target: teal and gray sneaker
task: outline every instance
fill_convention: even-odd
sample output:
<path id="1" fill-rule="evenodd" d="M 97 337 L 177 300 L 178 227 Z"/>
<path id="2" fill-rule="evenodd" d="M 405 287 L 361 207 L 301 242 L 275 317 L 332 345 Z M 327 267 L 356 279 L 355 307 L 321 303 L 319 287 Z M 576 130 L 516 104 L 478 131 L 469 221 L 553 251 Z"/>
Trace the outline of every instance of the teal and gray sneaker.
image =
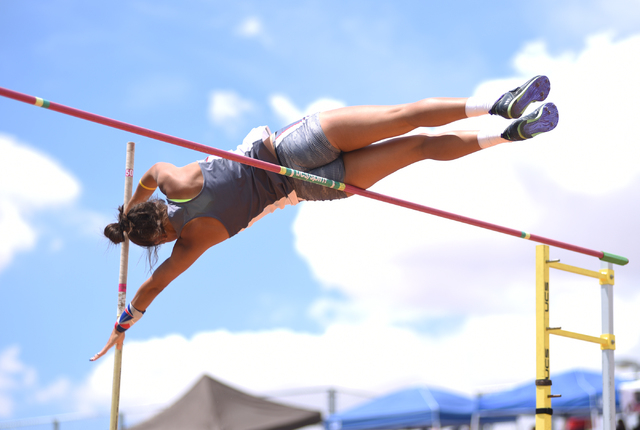
<path id="1" fill-rule="evenodd" d="M 489 113 L 493 115 L 498 115 L 508 119 L 512 119 L 519 118 L 529 105 L 531 103 L 535 101 L 544 101 L 548 95 L 550 90 L 550 80 L 545 76 L 539 75 L 531 79 L 521 86 L 502 95 L 495 103 L 490 110 Z"/>
<path id="2" fill-rule="evenodd" d="M 557 126 L 559 118 L 557 107 L 552 103 L 546 103 L 531 113 L 523 117 L 512 122 L 501 135 L 501 137 L 510 141 L 517 141 L 529 139 L 539 134 L 553 130 Z"/>

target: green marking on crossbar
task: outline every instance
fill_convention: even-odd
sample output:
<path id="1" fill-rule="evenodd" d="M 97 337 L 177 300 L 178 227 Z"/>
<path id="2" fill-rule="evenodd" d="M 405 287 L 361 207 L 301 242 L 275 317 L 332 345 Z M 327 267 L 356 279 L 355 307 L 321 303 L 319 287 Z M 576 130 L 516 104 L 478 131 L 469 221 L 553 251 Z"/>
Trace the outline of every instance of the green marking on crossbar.
<path id="1" fill-rule="evenodd" d="M 50 104 L 51 103 L 47 100 L 37 97 L 35 97 L 36 100 L 34 104 L 37 106 L 45 108 L 49 108 Z"/>
<path id="2" fill-rule="evenodd" d="M 603 261 L 611 263 L 620 265 L 624 265 L 628 264 L 629 260 L 625 257 L 605 252 L 603 252 L 603 257 L 600 258 L 601 261 Z"/>
<path id="3" fill-rule="evenodd" d="M 345 184 L 340 182 L 318 176 L 304 172 L 302 172 L 289 168 L 285 167 L 281 167 L 281 174 L 297 179 L 316 184 L 324 186 L 328 188 L 339 190 L 345 190 Z"/>

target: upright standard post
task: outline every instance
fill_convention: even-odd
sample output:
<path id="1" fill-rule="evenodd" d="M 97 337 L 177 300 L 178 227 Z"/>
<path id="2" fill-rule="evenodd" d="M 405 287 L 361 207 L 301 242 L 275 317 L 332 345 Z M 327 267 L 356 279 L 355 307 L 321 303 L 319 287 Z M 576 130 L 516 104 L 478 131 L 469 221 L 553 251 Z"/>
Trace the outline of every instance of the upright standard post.
<path id="1" fill-rule="evenodd" d="M 603 400 L 603 430 L 615 430 L 615 388 L 614 365 L 615 336 L 613 332 L 613 295 L 614 273 L 612 263 L 602 263 L 601 270 L 597 272 L 549 260 L 549 247 L 545 245 L 539 245 L 536 250 L 536 326 L 537 348 L 536 407 L 536 430 L 551 430 L 551 397 L 557 397 L 550 394 L 551 383 L 549 365 L 549 335 L 551 334 L 599 344 L 602 350 Z M 549 268 L 556 269 L 598 279 L 601 287 L 602 335 L 598 337 L 563 330 L 559 327 L 549 327 Z"/>
<path id="2" fill-rule="evenodd" d="M 538 245 L 536 248 L 536 383 L 536 405 L 535 426 L 536 430 L 552 430 L 552 425 L 551 388 L 550 369 L 549 332 L 547 329 L 549 326 L 549 269 L 548 265 L 549 257 L 549 247 L 545 245 Z"/>
<path id="3" fill-rule="evenodd" d="M 612 430 L 616 428 L 615 421 L 616 410 L 615 407 L 615 385 L 614 362 L 614 349 L 608 348 L 601 346 L 602 352 L 603 395 L 603 426 L 605 430 Z M 601 282 L 601 301 L 602 323 L 602 336 L 612 340 L 610 342 L 615 343 L 613 321 L 613 278 L 609 281 Z M 606 270 L 613 274 L 613 266 L 611 263 L 601 262 L 601 269 Z"/>
<path id="4" fill-rule="evenodd" d="M 122 349 L 116 347 L 114 355 L 114 369 L 112 391 L 112 397 L 110 421 L 110 430 L 118 430 L 120 388 L 122 357 Z M 128 266 L 129 240 L 125 233 L 125 239 L 121 246 L 119 275 L 117 313 L 118 319 L 126 306 L 126 294 Z M 126 157 L 124 195 L 124 206 L 128 203 L 131 198 L 132 192 L 135 142 L 127 142 Z"/>

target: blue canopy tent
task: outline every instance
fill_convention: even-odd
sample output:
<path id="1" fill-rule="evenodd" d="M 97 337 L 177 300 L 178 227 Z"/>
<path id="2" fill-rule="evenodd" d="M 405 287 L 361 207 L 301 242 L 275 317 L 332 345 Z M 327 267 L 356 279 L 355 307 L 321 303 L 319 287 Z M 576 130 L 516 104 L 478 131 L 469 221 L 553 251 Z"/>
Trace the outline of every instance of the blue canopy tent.
<path id="1" fill-rule="evenodd" d="M 330 430 L 399 429 L 470 424 L 475 402 L 469 397 L 438 389 L 426 387 L 418 387 L 403 390 L 381 397 L 344 412 L 331 415 L 325 422 L 325 429 Z"/>
<path id="2" fill-rule="evenodd" d="M 602 406 L 602 373 L 583 370 L 574 370 L 552 376 L 552 394 L 558 394 L 563 397 L 552 399 L 552 407 L 555 415 L 588 415 L 595 411 L 601 412 Z M 508 421 L 513 421 L 520 415 L 535 415 L 536 403 L 536 393 L 534 381 L 528 383 L 507 391 L 488 394 L 480 396 L 477 401 L 477 412 L 481 423 Z M 616 380 L 616 407 L 619 407 L 619 393 L 618 386 L 620 381 Z"/>

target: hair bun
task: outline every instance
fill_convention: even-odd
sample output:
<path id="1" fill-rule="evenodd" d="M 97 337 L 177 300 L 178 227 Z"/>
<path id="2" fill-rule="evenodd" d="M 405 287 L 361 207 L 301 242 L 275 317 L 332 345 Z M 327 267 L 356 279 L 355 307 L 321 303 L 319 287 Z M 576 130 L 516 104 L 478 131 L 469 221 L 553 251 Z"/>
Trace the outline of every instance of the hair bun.
<path id="1" fill-rule="evenodd" d="M 104 234 L 112 243 L 117 244 L 122 243 L 125 239 L 124 233 L 120 224 L 121 223 L 112 223 L 107 225 L 104 230 Z"/>
<path id="2" fill-rule="evenodd" d="M 123 243 L 125 239 L 125 233 L 130 233 L 133 227 L 132 223 L 126 214 L 124 214 L 124 205 L 118 206 L 118 222 L 107 225 L 104 230 L 104 234 L 109 240 L 115 244 Z"/>

